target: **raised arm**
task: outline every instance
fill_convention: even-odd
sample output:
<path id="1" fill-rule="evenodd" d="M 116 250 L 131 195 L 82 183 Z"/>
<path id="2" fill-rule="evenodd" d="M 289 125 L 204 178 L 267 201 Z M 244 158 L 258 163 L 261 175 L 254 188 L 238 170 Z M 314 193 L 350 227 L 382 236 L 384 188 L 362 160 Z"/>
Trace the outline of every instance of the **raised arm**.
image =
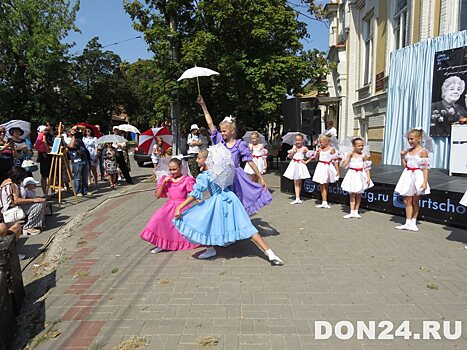
<path id="1" fill-rule="evenodd" d="M 198 103 L 201 107 L 203 111 L 208 127 L 211 132 L 214 132 L 215 130 L 215 126 L 207 108 L 204 100 L 202 96 L 200 95 L 199 94 L 197 101 Z"/>

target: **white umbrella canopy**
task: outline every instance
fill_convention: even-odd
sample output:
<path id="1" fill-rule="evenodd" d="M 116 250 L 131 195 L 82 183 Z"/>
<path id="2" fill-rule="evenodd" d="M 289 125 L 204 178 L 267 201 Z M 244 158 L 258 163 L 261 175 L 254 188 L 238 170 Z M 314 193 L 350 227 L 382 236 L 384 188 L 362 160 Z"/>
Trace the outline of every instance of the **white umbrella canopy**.
<path id="1" fill-rule="evenodd" d="M 97 139 L 96 143 L 98 144 L 113 143 L 120 143 L 127 142 L 127 141 L 124 137 L 117 135 L 111 134 L 113 135 L 105 135 Z"/>
<path id="2" fill-rule="evenodd" d="M 248 131 L 243 135 L 242 139 L 248 144 L 251 143 L 251 136 L 254 131 Z M 265 140 L 265 136 L 260 133 L 258 133 L 259 135 L 259 143 L 265 145 L 266 141 Z"/>
<path id="3" fill-rule="evenodd" d="M 180 81 L 185 79 L 189 79 L 196 78 L 197 80 L 198 88 L 198 92 L 200 95 L 199 77 L 217 75 L 219 75 L 219 73 L 215 71 L 208 68 L 195 66 L 195 67 L 186 70 L 176 81 Z"/>
<path id="4" fill-rule="evenodd" d="M 295 143 L 295 136 L 298 135 L 302 135 L 303 137 L 303 143 L 306 144 L 307 142 L 307 137 L 305 134 L 298 132 L 288 132 L 286 135 L 282 136 L 282 142 L 290 145 L 294 145 Z"/>
<path id="5" fill-rule="evenodd" d="M 11 128 L 17 128 L 21 129 L 24 133 L 21 137 L 23 139 L 27 138 L 31 131 L 31 125 L 29 122 L 21 120 L 12 120 L 0 125 L 5 128 L 6 134 L 5 132 L 5 137 L 8 138 L 12 136 L 9 132 Z"/>
<path id="6" fill-rule="evenodd" d="M 122 131 L 136 133 L 140 134 L 141 133 L 135 126 L 128 124 L 121 124 L 123 125 L 118 125 L 117 128 Z"/>

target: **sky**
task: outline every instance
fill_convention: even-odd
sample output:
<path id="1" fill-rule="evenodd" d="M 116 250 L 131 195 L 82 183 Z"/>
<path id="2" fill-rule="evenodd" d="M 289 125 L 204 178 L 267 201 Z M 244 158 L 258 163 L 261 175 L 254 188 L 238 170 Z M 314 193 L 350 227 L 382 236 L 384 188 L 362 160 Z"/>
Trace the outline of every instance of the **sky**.
<path id="1" fill-rule="evenodd" d="M 70 51 L 79 53 L 86 45 L 89 40 L 96 36 L 99 37 L 99 41 L 103 46 L 112 45 L 105 48 L 114 52 L 124 60 L 132 63 L 140 59 L 152 58 L 151 52 L 148 52 L 146 43 L 142 37 L 142 33 L 138 32 L 133 29 L 131 20 L 128 14 L 123 9 L 122 0 L 81 0 L 80 9 L 77 15 L 76 24 L 82 33 L 71 32 L 65 41 L 70 42 L 75 42 L 76 44 Z M 308 30 L 312 36 L 302 43 L 306 49 L 316 48 L 322 51 L 328 51 L 328 29 L 323 23 L 301 16 L 298 18 L 308 24 Z M 301 12 L 306 13 L 305 8 L 295 7 Z M 297 3 L 297 0 L 291 0 L 292 3 Z M 133 39 L 136 37 L 141 35 L 141 38 Z"/>

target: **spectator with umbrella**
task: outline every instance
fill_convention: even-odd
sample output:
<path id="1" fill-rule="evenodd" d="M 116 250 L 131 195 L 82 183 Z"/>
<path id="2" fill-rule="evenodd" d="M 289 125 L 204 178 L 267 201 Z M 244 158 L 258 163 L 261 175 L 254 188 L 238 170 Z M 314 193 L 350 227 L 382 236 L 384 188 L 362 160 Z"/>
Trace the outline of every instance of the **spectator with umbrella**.
<path id="1" fill-rule="evenodd" d="M 25 136 L 25 131 L 18 126 L 14 126 L 8 130 L 9 136 L 14 143 L 14 145 L 16 152 L 13 162 L 15 166 L 21 166 L 24 160 L 28 159 L 32 156 L 32 152 L 30 147 L 27 143 L 25 139 L 26 135 Z"/>
<path id="2" fill-rule="evenodd" d="M 126 146 L 126 142 L 119 142 L 115 144 L 117 152 L 116 153 L 116 157 L 117 163 L 122 173 L 125 178 L 126 182 L 130 184 L 134 184 L 134 183 L 129 172 L 129 170 L 126 163 L 123 151 Z M 116 125 L 113 129 L 114 136 L 115 135 L 120 136 L 121 132 Z"/>

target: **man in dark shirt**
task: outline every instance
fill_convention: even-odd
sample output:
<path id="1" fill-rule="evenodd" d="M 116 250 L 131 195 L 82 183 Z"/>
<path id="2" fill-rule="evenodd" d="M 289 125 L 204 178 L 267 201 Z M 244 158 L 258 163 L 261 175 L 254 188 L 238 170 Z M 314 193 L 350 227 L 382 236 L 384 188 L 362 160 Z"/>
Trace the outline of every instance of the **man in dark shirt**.
<path id="1" fill-rule="evenodd" d="M 70 137 L 67 141 L 70 156 L 72 164 L 73 174 L 73 178 L 74 186 L 78 196 L 88 195 L 88 187 L 89 165 L 89 155 L 87 150 L 85 146 L 84 146 L 82 130 L 76 126 L 75 126 L 70 129 Z"/>

